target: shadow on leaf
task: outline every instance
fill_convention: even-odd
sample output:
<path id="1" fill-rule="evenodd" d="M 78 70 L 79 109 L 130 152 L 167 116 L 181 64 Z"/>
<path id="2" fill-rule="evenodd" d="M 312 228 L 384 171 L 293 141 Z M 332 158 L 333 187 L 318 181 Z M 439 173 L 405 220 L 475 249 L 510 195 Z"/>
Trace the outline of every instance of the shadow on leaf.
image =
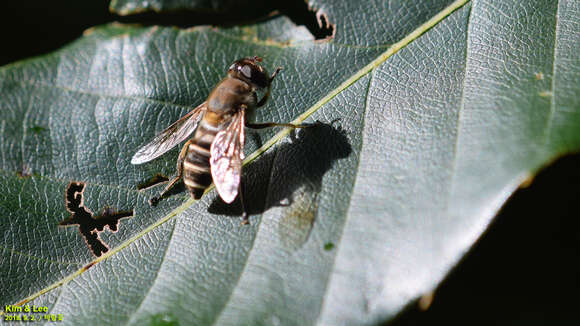
<path id="1" fill-rule="evenodd" d="M 352 151 L 344 130 L 331 124 L 319 124 L 309 128 L 303 129 L 293 132 L 290 137 L 290 141 L 276 147 L 245 168 L 243 174 L 243 195 L 247 211 L 249 215 L 261 214 L 272 207 L 279 206 L 287 206 L 290 210 L 284 215 L 297 218 L 308 217 L 309 225 L 313 221 L 318 205 L 318 194 L 321 190 L 322 179 L 325 173 L 332 168 L 334 162 L 339 159 L 347 157 Z M 241 216 L 241 206 L 238 198 L 230 206 L 224 202 L 217 196 L 208 209 L 209 213 L 233 216 Z"/>

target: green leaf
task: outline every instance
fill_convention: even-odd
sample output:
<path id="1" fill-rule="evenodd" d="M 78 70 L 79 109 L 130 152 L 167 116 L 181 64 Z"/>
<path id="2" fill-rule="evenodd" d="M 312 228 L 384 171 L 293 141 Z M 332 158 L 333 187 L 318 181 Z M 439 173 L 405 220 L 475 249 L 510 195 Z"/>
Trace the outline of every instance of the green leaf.
<path id="1" fill-rule="evenodd" d="M 368 2 L 363 4 L 311 1 L 337 26 L 334 40 L 313 41 L 284 17 L 243 28 L 217 29 L 202 27 L 186 30 L 158 27 L 146 28 L 112 25 L 96 28 L 66 48 L 46 56 L 0 68 L 0 191 L 1 307 L 15 303 L 43 306 L 69 323 L 106 324 L 219 324 L 251 325 L 372 324 L 388 321 L 420 296 L 433 290 L 479 237 L 502 204 L 516 188 L 557 157 L 580 149 L 580 80 L 577 23 L 580 9 L 575 1 L 486 1 L 432 1 Z M 256 113 L 256 121 L 321 121 L 323 125 L 292 133 L 288 130 L 248 131 L 244 179 L 251 226 L 240 226 L 238 205 L 224 205 L 213 190 L 197 203 L 183 191 L 151 208 L 147 201 L 161 187 L 140 191 L 135 187 L 157 174 L 173 175 L 178 148 L 150 163 L 134 167 L 128 162 L 135 151 L 160 131 L 204 100 L 234 59 L 260 54 L 266 68 L 285 67 L 274 83 L 271 101 Z M 57 226 L 69 216 L 63 199 L 68 182 L 85 181 L 84 205 L 96 214 L 106 207 L 135 211 L 134 217 L 121 220 L 118 233 L 102 232 L 100 237 L 112 250 L 94 260 L 77 229 Z"/>

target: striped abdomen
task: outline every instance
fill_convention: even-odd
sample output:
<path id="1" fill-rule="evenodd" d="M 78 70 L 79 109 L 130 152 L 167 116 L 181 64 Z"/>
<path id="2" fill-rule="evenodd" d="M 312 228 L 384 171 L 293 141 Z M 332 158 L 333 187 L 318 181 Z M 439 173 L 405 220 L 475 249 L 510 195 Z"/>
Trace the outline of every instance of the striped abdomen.
<path id="1" fill-rule="evenodd" d="M 189 143 L 187 151 L 183 163 L 183 179 L 186 186 L 195 199 L 200 199 L 205 191 L 212 182 L 210 167 L 210 151 L 211 145 L 218 131 L 218 126 L 214 126 L 204 119 L 202 119 L 193 137 Z"/>

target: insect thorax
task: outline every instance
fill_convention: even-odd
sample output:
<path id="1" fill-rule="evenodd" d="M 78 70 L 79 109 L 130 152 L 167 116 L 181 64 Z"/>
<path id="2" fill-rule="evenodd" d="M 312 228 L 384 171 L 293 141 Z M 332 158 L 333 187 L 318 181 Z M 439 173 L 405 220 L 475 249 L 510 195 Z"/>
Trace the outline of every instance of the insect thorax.
<path id="1" fill-rule="evenodd" d="M 253 88 L 247 83 L 238 79 L 227 77 L 220 82 L 208 97 L 207 105 L 208 111 L 212 111 L 219 114 L 233 114 L 240 108 L 244 106 L 249 109 L 253 109 L 256 104 L 256 94 Z"/>

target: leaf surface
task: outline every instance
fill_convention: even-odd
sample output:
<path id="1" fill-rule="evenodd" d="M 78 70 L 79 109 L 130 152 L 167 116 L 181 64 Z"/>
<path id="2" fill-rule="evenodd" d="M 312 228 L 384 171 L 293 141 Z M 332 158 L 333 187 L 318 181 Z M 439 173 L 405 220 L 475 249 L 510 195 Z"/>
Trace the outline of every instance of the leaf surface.
<path id="1" fill-rule="evenodd" d="M 543 166 L 562 155 L 580 149 L 580 66 L 577 1 L 514 1 L 499 3 L 491 1 L 431 1 L 367 2 L 357 9 L 349 2 L 314 1 L 311 5 L 322 9 L 336 27 L 336 37 L 325 43 L 304 38 L 304 31 L 282 16 L 253 26 L 218 29 L 202 27 L 186 30 L 109 25 L 90 30 L 84 37 L 58 52 L 0 68 L 0 195 L 1 306 L 30 300 L 64 316 L 64 323 L 117 324 L 155 324 L 162 323 L 236 325 L 374 324 L 388 321 L 419 296 L 433 290 L 473 244 L 511 193 Z M 146 165 L 132 166 L 129 159 L 138 148 L 205 99 L 234 59 L 252 55 L 263 55 L 265 68 L 285 67 L 274 83 L 270 104 L 256 112 L 255 121 L 321 121 L 323 125 L 291 133 L 287 130 L 248 131 L 244 179 L 251 226 L 239 226 L 239 206 L 223 204 L 213 189 L 197 203 L 181 191 L 153 208 L 146 201 L 161 188 L 138 191 L 136 187 L 156 174 L 173 175 L 178 148 Z M 69 215 L 64 204 L 65 187 L 72 180 L 86 182 L 85 205 L 96 213 L 108 206 L 121 210 L 134 208 L 135 216 L 121 221 L 118 233 L 103 232 L 100 237 L 112 250 L 95 261 L 77 229 L 57 227 Z"/>

